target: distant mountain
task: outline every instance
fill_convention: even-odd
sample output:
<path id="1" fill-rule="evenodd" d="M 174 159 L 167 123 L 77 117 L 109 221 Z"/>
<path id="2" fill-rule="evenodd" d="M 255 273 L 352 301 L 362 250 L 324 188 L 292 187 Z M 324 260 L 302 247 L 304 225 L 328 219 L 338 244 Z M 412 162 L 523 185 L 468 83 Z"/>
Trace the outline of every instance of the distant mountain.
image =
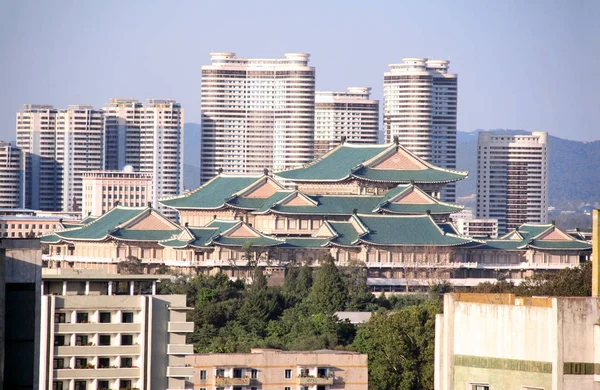
<path id="1" fill-rule="evenodd" d="M 549 135 L 549 199 L 550 205 L 565 209 L 576 209 L 585 204 L 593 204 L 600 201 L 600 181 L 596 179 L 600 173 L 600 141 L 584 142 L 567 140 Z M 469 170 L 469 177 L 457 184 L 457 196 L 462 197 L 476 193 L 477 147 L 478 133 L 484 130 L 476 130 L 472 132 L 457 132 L 457 166 L 459 170 Z M 491 130 L 511 135 L 518 134 L 530 134 L 523 130 Z"/>
<path id="2" fill-rule="evenodd" d="M 188 190 L 192 190 L 200 186 L 200 168 L 189 164 L 184 164 L 184 188 Z"/>
<path id="3" fill-rule="evenodd" d="M 201 129 L 200 124 L 196 123 L 184 123 L 184 164 L 188 164 L 195 167 L 200 167 L 200 149 Z M 184 173 L 184 181 L 185 179 L 185 171 Z"/>

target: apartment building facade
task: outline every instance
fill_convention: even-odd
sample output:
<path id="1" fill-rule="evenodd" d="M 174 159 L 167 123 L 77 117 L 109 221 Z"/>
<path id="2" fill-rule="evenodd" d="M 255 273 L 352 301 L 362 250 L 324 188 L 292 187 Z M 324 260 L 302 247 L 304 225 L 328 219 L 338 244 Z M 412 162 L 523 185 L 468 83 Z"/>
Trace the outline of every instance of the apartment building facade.
<path id="1" fill-rule="evenodd" d="M 543 132 L 534 132 L 529 135 L 517 135 L 488 132 L 480 132 L 478 140 L 477 203 L 476 213 L 478 218 L 493 218 L 498 220 L 498 228 L 500 234 L 506 233 L 524 223 L 547 223 L 548 193 L 548 156 L 547 133 Z"/>
<path id="2" fill-rule="evenodd" d="M 63 272 L 43 275 L 41 320 L 40 389 L 55 390 L 137 389 L 143 390 L 184 389 L 186 379 L 192 377 L 193 369 L 185 366 L 185 355 L 193 353 L 193 346 L 185 343 L 186 334 L 193 331 L 193 323 L 186 321 L 186 299 L 184 295 L 156 295 L 156 284 L 161 278 L 144 275 L 132 275 L 104 274 L 87 270 L 75 272 Z"/>
<path id="3" fill-rule="evenodd" d="M 309 54 L 299 53 L 286 53 L 284 59 L 251 59 L 237 58 L 234 53 L 211 53 L 211 65 L 202 66 L 201 107 L 202 111 L 201 182 L 207 182 L 220 171 L 232 173 L 262 173 L 264 169 L 282 170 L 308 162 L 313 158 L 315 93 L 315 69 L 309 65 Z"/>
<path id="4" fill-rule="evenodd" d="M 100 216 L 111 209 L 118 204 L 125 206 L 139 207 L 153 201 L 152 192 L 152 173 L 134 172 L 134 168 L 129 164 L 121 171 L 97 171 L 87 172 L 83 174 L 83 193 L 82 214 L 84 217 L 89 215 L 96 216 Z"/>
<path id="5" fill-rule="evenodd" d="M 379 116 L 379 101 L 370 99 L 370 88 L 362 87 L 349 87 L 346 92 L 318 91 L 315 94 L 315 159 L 336 146 L 344 139 L 350 142 L 357 143 L 376 144 L 378 140 Z"/>
<path id="6" fill-rule="evenodd" d="M 21 190 L 21 186 L 23 162 L 21 150 L 10 143 L 0 141 L 0 209 L 5 208 L 18 208 L 22 206 Z"/>
<path id="7" fill-rule="evenodd" d="M 459 233 L 466 236 L 478 238 L 498 238 L 498 220 L 491 218 L 486 219 L 484 218 L 456 218 L 454 222 Z"/>
<path id="8" fill-rule="evenodd" d="M 186 363 L 193 367 L 194 374 L 189 384 L 195 389 L 208 390 L 256 390 L 260 389 L 307 390 L 328 390 L 333 389 L 364 390 L 368 389 L 368 378 L 367 355 L 354 352 L 327 350 L 311 351 L 283 351 L 275 349 L 252 349 L 250 353 L 226 354 L 198 354 L 186 356 Z"/>
<path id="9" fill-rule="evenodd" d="M 430 60 L 426 58 L 404 58 L 401 64 L 390 64 L 390 70 L 384 73 L 384 142 L 392 142 L 396 136 L 400 143 L 421 158 L 437 166 L 450 169 L 456 169 L 457 92 L 458 75 L 449 72 L 449 61 L 441 60 Z M 442 201 L 454 202 L 456 197 L 454 184 L 450 184 L 442 192 Z"/>

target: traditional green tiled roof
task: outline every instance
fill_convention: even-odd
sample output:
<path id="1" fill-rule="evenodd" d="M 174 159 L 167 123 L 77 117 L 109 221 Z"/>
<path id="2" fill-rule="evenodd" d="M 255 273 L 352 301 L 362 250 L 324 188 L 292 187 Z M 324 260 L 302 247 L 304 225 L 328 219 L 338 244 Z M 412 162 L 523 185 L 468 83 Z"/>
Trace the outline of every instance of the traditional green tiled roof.
<path id="1" fill-rule="evenodd" d="M 249 242 L 251 242 L 253 246 L 275 246 L 280 245 L 284 243 L 284 241 L 264 236 L 258 237 L 227 237 L 219 236 L 214 238 L 211 242 L 218 245 L 227 246 L 232 246 L 241 247 L 245 245 Z"/>
<path id="2" fill-rule="evenodd" d="M 382 206 L 381 210 L 396 214 L 425 214 L 429 211 L 431 214 L 448 214 L 458 212 L 464 208 L 460 206 L 455 206 L 448 204 L 441 203 L 433 204 L 397 204 L 389 203 Z"/>
<path id="3" fill-rule="evenodd" d="M 340 145 L 321 157 L 298 168 L 276 173 L 278 177 L 296 182 L 335 182 L 355 178 L 370 181 L 397 183 L 447 183 L 461 180 L 467 177 L 467 172 L 461 172 L 437 167 L 419 158 L 401 146 L 393 144 L 374 145 L 354 144 L 345 143 Z M 396 150 L 400 148 L 413 158 L 420 161 L 425 168 L 418 170 L 409 170 L 375 169 L 365 165 L 378 160 L 378 156 L 384 156 Z"/>
<path id="4" fill-rule="evenodd" d="M 215 219 L 211 221 L 205 226 L 208 227 L 217 228 L 219 233 L 227 230 L 239 224 L 241 222 L 238 220 L 223 220 Z"/>
<path id="5" fill-rule="evenodd" d="M 438 226 L 446 233 L 454 234 L 459 235 L 459 233 L 453 223 L 449 222 L 440 222 L 442 223 L 438 223 Z"/>
<path id="6" fill-rule="evenodd" d="M 465 238 L 452 234 L 446 234 L 433 220 L 430 216 L 416 216 L 358 215 L 354 217 L 357 218 L 369 229 L 368 233 L 359 238 L 359 242 L 363 243 L 381 245 L 395 245 L 434 246 L 458 246 L 473 242 L 470 238 Z"/>
<path id="7" fill-rule="evenodd" d="M 297 238 L 299 237 L 291 238 L 287 238 L 286 236 L 284 244 L 280 245 L 283 247 L 311 248 L 317 248 L 322 247 L 329 242 L 329 238 Z"/>
<path id="8" fill-rule="evenodd" d="M 61 241 L 61 238 L 55 234 L 49 234 L 41 237 L 40 240 L 41 243 L 52 244 L 57 243 Z"/>
<path id="9" fill-rule="evenodd" d="M 352 169 L 366 161 L 371 159 L 389 148 L 391 145 L 385 145 L 343 144 L 333 149 L 318 159 L 301 167 L 281 172 L 276 173 L 276 176 L 296 181 L 338 181 L 343 180 L 349 177 Z"/>
<path id="10" fill-rule="evenodd" d="M 89 223 L 93 221 L 98 218 L 95 216 L 93 216 L 89 215 L 80 222 L 81 225 L 84 225 Z"/>
<path id="11" fill-rule="evenodd" d="M 64 228 L 65 229 L 70 229 L 78 227 L 80 227 L 84 224 L 80 223 L 62 223 L 62 225 Z"/>
<path id="12" fill-rule="evenodd" d="M 516 229 L 495 240 L 486 240 L 485 245 L 481 246 L 480 249 L 511 250 L 525 250 L 531 248 L 543 250 L 577 250 L 586 251 L 591 250 L 591 244 L 583 240 L 577 239 L 555 227 L 553 224 L 535 224 L 527 223 L 520 226 Z M 541 239 L 553 229 L 557 229 L 564 234 L 565 239 L 559 240 L 556 239 L 552 240 Z"/>
<path id="13" fill-rule="evenodd" d="M 231 198 L 233 194 L 246 188 L 265 176 L 259 175 L 248 176 L 220 174 L 206 183 L 194 190 L 179 196 L 160 200 L 160 202 L 166 206 L 178 209 L 194 209 L 198 208 L 205 209 L 218 209 L 224 206 L 225 202 Z"/>
<path id="14" fill-rule="evenodd" d="M 317 196 L 307 196 L 318 204 L 314 206 L 290 206 L 277 204 L 270 209 L 277 213 L 288 214 L 306 214 L 329 215 L 351 215 L 355 209 L 360 213 L 369 213 L 381 202 L 381 197 L 352 195 L 315 195 Z"/>
<path id="15" fill-rule="evenodd" d="M 110 234 L 110 236 L 117 239 L 135 241 L 160 241 L 172 238 L 174 236 L 179 234 L 181 230 L 140 230 L 120 229 Z"/>
<path id="16" fill-rule="evenodd" d="M 257 213 L 263 213 L 268 211 L 273 205 L 277 203 L 294 193 L 294 191 L 288 190 L 280 190 L 282 191 L 278 191 L 264 201 L 263 205 L 254 212 Z"/>
<path id="17" fill-rule="evenodd" d="M 87 240 L 91 241 L 104 239 L 119 225 L 129 221 L 150 209 L 146 208 L 147 207 L 139 208 L 117 206 L 100 217 L 89 223 L 80 227 L 74 228 L 54 233 L 59 237 L 68 240 Z"/>
<path id="18" fill-rule="evenodd" d="M 584 241 L 577 240 L 571 241 L 550 241 L 538 240 L 534 240 L 527 245 L 537 249 L 547 250 L 551 249 L 558 250 L 562 249 L 567 250 L 592 250 L 592 245 Z"/>
<path id="19" fill-rule="evenodd" d="M 255 210 L 261 208 L 265 202 L 265 198 L 254 198 L 236 197 L 226 202 L 226 204 L 235 207 L 244 209 Z"/>
<path id="20" fill-rule="evenodd" d="M 328 221 L 329 225 L 333 228 L 337 236 L 331 239 L 332 243 L 341 245 L 346 246 L 350 246 L 354 244 L 358 240 L 359 236 L 359 232 L 353 227 L 352 223 L 348 222 L 338 222 Z"/>

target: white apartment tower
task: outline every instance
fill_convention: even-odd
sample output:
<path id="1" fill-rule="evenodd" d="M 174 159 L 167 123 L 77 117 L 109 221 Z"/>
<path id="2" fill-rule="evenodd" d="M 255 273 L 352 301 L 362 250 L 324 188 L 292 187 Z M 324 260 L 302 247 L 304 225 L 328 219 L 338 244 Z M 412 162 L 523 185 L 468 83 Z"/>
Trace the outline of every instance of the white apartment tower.
<path id="1" fill-rule="evenodd" d="M 16 115 L 17 146 L 23 151 L 25 162 L 23 195 L 23 206 L 30 209 L 56 211 L 62 209 L 62 193 L 60 189 L 60 178 L 56 153 L 56 123 L 58 110 L 49 105 L 42 105 L 26 104 Z"/>
<path id="2" fill-rule="evenodd" d="M 21 199 L 21 187 L 22 157 L 21 150 L 10 143 L 0 141 L 0 209 L 5 208 L 18 208 L 22 206 Z"/>
<path id="3" fill-rule="evenodd" d="M 218 170 L 233 173 L 262 173 L 265 168 L 277 171 L 287 169 L 310 161 L 313 157 L 315 78 L 315 68 L 308 65 L 309 54 L 299 53 L 287 53 L 283 59 L 248 59 L 236 58 L 235 53 L 211 53 L 212 64 L 202 67 L 201 107 L 202 111 L 201 182 L 205 182 L 215 176 Z"/>
<path id="4" fill-rule="evenodd" d="M 58 111 L 56 123 L 56 158 L 61 187 L 60 191 L 62 195 L 62 211 L 81 211 L 83 199 L 82 174 L 91 170 L 103 169 L 104 161 L 103 141 L 104 123 L 104 117 L 102 111 L 87 105 L 73 105 L 66 109 Z"/>
<path id="5" fill-rule="evenodd" d="M 457 75 L 448 72 L 449 61 L 441 60 L 429 60 L 425 58 L 404 58 L 402 64 L 390 64 L 390 71 L 384 73 L 384 137 L 386 143 L 391 143 L 397 136 L 400 143 L 418 156 L 438 166 L 451 169 L 456 169 L 457 90 Z M 454 202 L 456 197 L 454 182 L 445 187 L 441 195 L 443 201 Z"/>
<path id="6" fill-rule="evenodd" d="M 346 92 L 318 91 L 315 94 L 315 157 L 319 157 L 341 142 L 343 136 L 348 142 L 357 143 L 375 144 L 378 140 L 379 101 L 370 99 L 370 88 L 364 87 L 349 87 Z"/>
<path id="7" fill-rule="evenodd" d="M 515 135 L 487 132 L 480 132 L 478 140 L 477 204 L 477 217 L 498 219 L 498 230 L 501 235 L 515 228 L 524 223 L 547 223 L 548 194 L 548 165 L 547 132 L 534 132 L 529 135 Z"/>
<path id="8" fill-rule="evenodd" d="M 183 190 L 183 163 L 184 111 L 180 104 L 172 100 L 148 99 L 144 105 L 133 99 L 112 99 L 105 107 L 106 160 L 105 167 L 110 170 L 120 170 L 126 165 L 131 165 L 136 172 L 152 174 L 152 193 L 151 198 L 153 206 L 170 217 L 176 217 L 176 212 L 164 207 L 159 203 L 159 199 L 179 195 Z"/>

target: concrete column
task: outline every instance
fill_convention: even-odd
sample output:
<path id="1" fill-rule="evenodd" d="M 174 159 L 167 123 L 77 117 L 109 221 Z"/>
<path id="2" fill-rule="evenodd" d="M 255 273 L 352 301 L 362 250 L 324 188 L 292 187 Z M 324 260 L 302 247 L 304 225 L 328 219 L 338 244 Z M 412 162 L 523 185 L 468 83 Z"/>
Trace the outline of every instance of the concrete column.
<path id="1" fill-rule="evenodd" d="M 152 281 L 152 295 L 156 295 L 156 281 Z"/>
<path id="2" fill-rule="evenodd" d="M 110 281 L 108 283 L 108 295 L 112 295 L 113 283 L 114 282 Z"/>
<path id="3" fill-rule="evenodd" d="M 594 297 L 600 297 L 600 210 L 596 208 L 593 212 L 593 218 L 592 227 L 593 231 L 592 236 L 592 295 Z"/>
<path id="4" fill-rule="evenodd" d="M 67 293 L 67 281 L 63 281 L 62 294 L 64 297 Z"/>
<path id="5" fill-rule="evenodd" d="M 44 294 L 44 284 L 43 280 L 40 284 L 40 288 L 41 294 L 39 295 L 43 296 Z"/>
<path id="6" fill-rule="evenodd" d="M 130 295 L 134 295 L 134 281 L 130 281 L 129 284 L 130 291 Z"/>
<path id="7" fill-rule="evenodd" d="M 90 283 L 89 281 L 84 282 L 86 283 L 85 286 L 85 295 L 89 295 Z"/>

